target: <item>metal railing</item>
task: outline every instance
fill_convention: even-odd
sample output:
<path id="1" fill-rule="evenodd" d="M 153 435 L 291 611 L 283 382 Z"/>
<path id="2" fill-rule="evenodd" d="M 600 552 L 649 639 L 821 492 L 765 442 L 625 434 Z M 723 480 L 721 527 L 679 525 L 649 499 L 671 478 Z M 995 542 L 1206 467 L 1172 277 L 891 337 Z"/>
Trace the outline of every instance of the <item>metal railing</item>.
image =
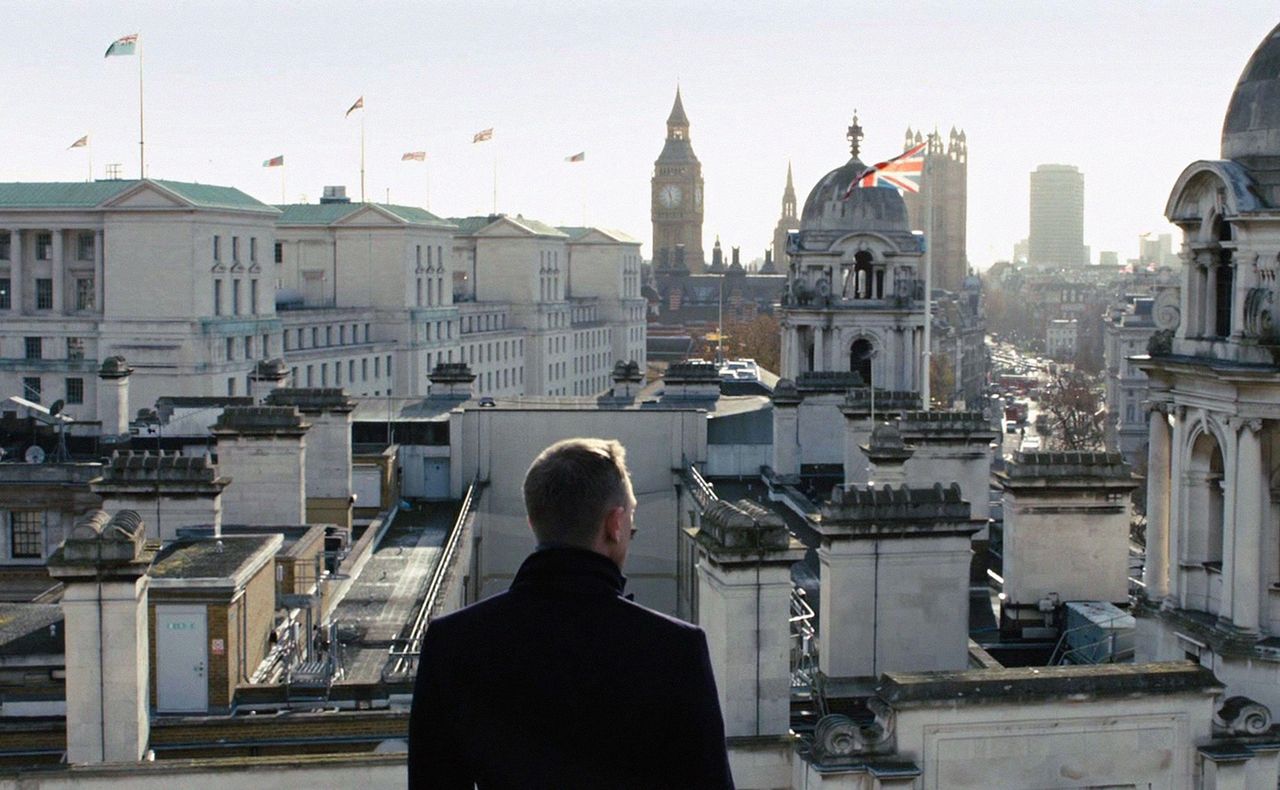
<path id="1" fill-rule="evenodd" d="M 383 672 L 384 679 L 400 676 L 413 676 L 416 672 L 417 659 L 427 627 L 439 601 L 440 593 L 449 575 L 464 529 L 464 525 L 472 510 L 481 484 L 478 478 L 469 486 L 449 535 L 443 547 L 426 592 L 408 632 L 404 638 L 395 640 L 388 650 L 388 660 Z"/>

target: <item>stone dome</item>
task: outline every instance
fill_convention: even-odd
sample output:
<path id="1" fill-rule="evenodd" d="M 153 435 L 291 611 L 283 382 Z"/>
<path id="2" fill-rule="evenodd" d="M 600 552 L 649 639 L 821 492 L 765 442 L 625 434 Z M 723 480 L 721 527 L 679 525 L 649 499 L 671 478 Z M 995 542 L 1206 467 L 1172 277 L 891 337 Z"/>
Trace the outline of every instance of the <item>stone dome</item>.
<path id="1" fill-rule="evenodd" d="M 809 193 L 802 212 L 800 227 L 802 231 L 820 230 L 833 231 L 910 231 L 906 204 L 896 188 L 859 188 L 854 190 L 848 199 L 842 198 L 851 182 L 868 168 L 858 157 L 854 155 L 848 162 L 826 174 Z"/>
<path id="2" fill-rule="evenodd" d="M 1280 25 L 1277 25 L 1262 41 L 1245 67 L 1230 101 L 1223 126 L 1221 156 L 1225 159 L 1239 159 L 1253 157 L 1280 157 Z"/>

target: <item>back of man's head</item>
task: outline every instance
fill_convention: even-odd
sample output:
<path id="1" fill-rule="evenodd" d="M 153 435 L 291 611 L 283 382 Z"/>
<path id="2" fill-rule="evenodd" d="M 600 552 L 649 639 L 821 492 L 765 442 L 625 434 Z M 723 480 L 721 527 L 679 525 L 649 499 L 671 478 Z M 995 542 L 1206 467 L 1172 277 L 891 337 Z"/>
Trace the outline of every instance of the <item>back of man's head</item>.
<path id="1" fill-rule="evenodd" d="M 539 543 L 592 548 L 604 518 L 613 507 L 629 507 L 632 493 L 623 447 L 618 441 L 592 438 L 574 438 L 555 443 L 540 453 L 527 472 L 523 489 L 528 519 Z"/>

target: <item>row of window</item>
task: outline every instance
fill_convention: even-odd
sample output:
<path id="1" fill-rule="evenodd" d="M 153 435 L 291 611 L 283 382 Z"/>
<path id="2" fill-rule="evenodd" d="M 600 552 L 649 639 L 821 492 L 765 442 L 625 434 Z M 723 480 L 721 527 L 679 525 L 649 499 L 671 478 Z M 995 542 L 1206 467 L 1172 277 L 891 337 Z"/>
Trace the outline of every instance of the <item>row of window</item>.
<path id="1" fill-rule="evenodd" d="M 229 315 L 242 315 L 242 280 L 238 278 L 228 278 L 231 284 L 231 302 Z M 214 316 L 220 316 L 224 314 L 224 278 L 214 278 L 213 285 L 213 296 Z M 257 278 L 249 279 L 249 307 L 248 314 L 255 315 L 259 313 L 259 282 Z"/>
<path id="2" fill-rule="evenodd" d="M 215 234 L 212 238 L 212 244 L 213 260 L 217 263 L 222 261 L 223 246 L 221 236 Z M 231 260 L 232 264 L 240 262 L 241 245 L 239 236 L 231 236 Z M 248 244 L 249 262 L 257 263 L 257 255 L 258 241 L 256 237 L 249 237 Z M 280 246 L 277 243 L 277 263 L 281 257 Z"/>
<path id="3" fill-rule="evenodd" d="M 603 366 L 608 364 L 608 352 L 601 352 L 594 354 L 573 357 L 573 368 L 575 374 L 584 373 L 599 366 Z"/>
<path id="4" fill-rule="evenodd" d="M 604 328 L 575 333 L 574 338 L 574 350 L 580 350 L 585 347 L 604 344 L 610 339 L 608 333 L 611 331 Z"/>
<path id="5" fill-rule="evenodd" d="M 241 338 L 235 337 L 224 337 L 224 359 L 227 363 L 239 360 L 251 360 L 270 357 L 271 353 L 270 340 L 270 335 L 265 333 L 260 336 L 261 344 L 256 354 L 254 344 L 255 338 L 251 335 L 246 335 Z M 242 353 L 238 353 L 238 349 L 242 350 Z"/>
<path id="6" fill-rule="evenodd" d="M 74 299 L 75 309 L 79 311 L 95 309 L 96 300 L 95 293 L 95 281 L 93 277 L 75 277 L 75 295 Z M 52 310 L 54 306 L 54 286 L 52 278 L 34 278 L 35 290 L 35 310 Z M 10 277 L 0 278 L 0 310 L 12 310 L 12 282 Z"/>
<path id="7" fill-rule="evenodd" d="M 84 379 L 79 377 L 69 377 L 64 379 L 64 385 L 63 400 L 69 405 L 84 404 Z M 39 376 L 28 376 L 22 378 L 23 398 L 39 403 L 44 395 L 43 388 L 43 379 Z"/>
<path id="8" fill-rule="evenodd" d="M 24 358 L 30 360 L 45 359 L 44 353 L 46 345 L 44 342 L 45 338 L 38 337 L 24 337 Z M 65 342 L 65 360 L 84 360 L 85 339 L 78 337 L 66 337 Z"/>
<path id="9" fill-rule="evenodd" d="M 498 389 L 504 389 L 523 386 L 523 366 L 491 371 L 487 371 L 477 375 L 477 388 L 480 393 L 492 392 Z"/>
<path id="10" fill-rule="evenodd" d="M 371 324 L 344 324 L 302 327 L 284 330 L 284 347 L 286 351 L 310 348 L 331 347 L 337 345 L 359 344 L 372 342 L 371 335 Z"/>
<path id="11" fill-rule="evenodd" d="M 426 287 L 424 300 L 424 278 L 420 275 L 416 280 L 416 303 L 417 307 L 444 305 L 444 276 L 425 277 L 425 283 Z"/>
<path id="12" fill-rule="evenodd" d="M 296 366 L 291 368 L 293 387 L 337 387 L 368 382 L 371 368 L 369 356 L 358 360 L 350 359 L 345 361 L 345 380 L 344 376 L 344 361 L 324 362 L 308 364 L 302 369 Z M 392 355 L 372 357 L 372 372 L 375 380 L 382 378 L 384 374 L 388 378 L 392 378 Z M 357 380 L 357 361 L 359 376 Z"/>
<path id="13" fill-rule="evenodd" d="M 95 257 L 96 241 L 94 232 L 81 232 L 76 234 L 76 260 L 85 261 L 93 261 Z M 53 232 L 35 232 L 35 259 L 43 261 L 52 260 Z M 12 260 L 12 234 L 8 232 L 0 232 L 0 260 Z"/>
<path id="14" fill-rule="evenodd" d="M 491 313 L 493 314 L 471 315 L 461 317 L 462 334 L 484 331 L 495 331 L 505 329 L 507 325 L 507 316 L 503 313 Z"/>
<path id="15" fill-rule="evenodd" d="M 494 341 L 466 346 L 461 353 L 465 356 L 465 360 L 470 364 L 482 364 L 487 362 L 502 361 L 523 357 L 523 339 L 508 339 L 510 340 Z"/>

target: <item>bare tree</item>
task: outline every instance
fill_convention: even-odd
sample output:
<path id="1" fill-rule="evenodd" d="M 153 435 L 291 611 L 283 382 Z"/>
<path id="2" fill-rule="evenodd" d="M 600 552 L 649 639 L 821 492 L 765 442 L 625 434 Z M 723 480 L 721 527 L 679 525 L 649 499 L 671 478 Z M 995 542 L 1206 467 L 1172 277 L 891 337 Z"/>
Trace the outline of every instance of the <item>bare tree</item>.
<path id="1" fill-rule="evenodd" d="M 1105 437 L 1104 425 L 1105 415 L 1101 401 L 1101 392 L 1096 378 L 1077 370 L 1062 365 L 1042 389 L 1039 406 L 1042 415 L 1046 416 L 1048 436 L 1052 449 L 1069 450 L 1103 450 Z"/>

